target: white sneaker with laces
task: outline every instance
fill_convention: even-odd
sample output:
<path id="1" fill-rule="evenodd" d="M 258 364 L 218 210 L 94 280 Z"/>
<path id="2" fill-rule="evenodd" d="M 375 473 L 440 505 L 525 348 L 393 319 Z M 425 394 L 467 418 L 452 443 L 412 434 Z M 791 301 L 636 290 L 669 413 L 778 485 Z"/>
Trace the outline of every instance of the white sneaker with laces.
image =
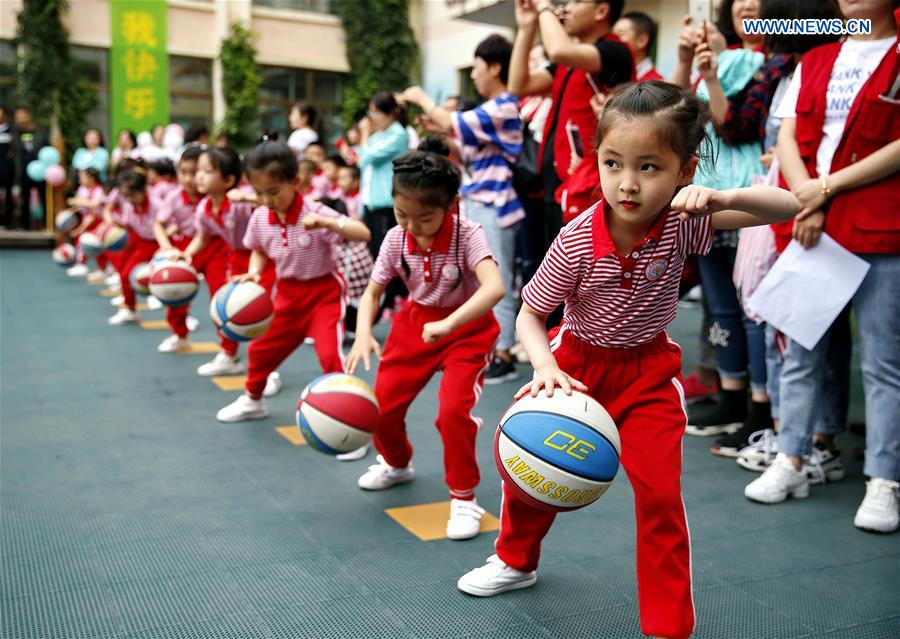
<path id="1" fill-rule="evenodd" d="M 773 504 L 785 501 L 789 495 L 795 498 L 805 498 L 809 496 L 809 482 L 803 470 L 797 471 L 784 453 L 778 453 L 774 461 L 761 476 L 746 486 L 744 493 L 746 498 L 761 503 Z"/>
<path id="2" fill-rule="evenodd" d="M 139 321 L 139 317 L 137 313 L 127 308 L 121 308 L 112 316 L 107 320 L 109 325 L 116 326 Z"/>
<path id="3" fill-rule="evenodd" d="M 179 338 L 177 334 L 172 334 L 163 340 L 158 346 L 157 350 L 161 353 L 174 353 L 181 349 L 189 348 L 191 342 L 186 338 Z"/>
<path id="4" fill-rule="evenodd" d="M 110 300 L 110 305 L 115 307 L 119 307 L 125 303 L 125 299 L 123 295 L 120 294 Z"/>
<path id="5" fill-rule="evenodd" d="M 404 468 L 395 468 L 387 464 L 381 455 L 378 455 L 376 464 L 369 466 L 368 470 L 358 480 L 358 487 L 368 490 L 381 490 L 389 488 L 397 484 L 409 482 L 413 480 L 415 475 L 414 470 L 411 464 Z"/>
<path id="6" fill-rule="evenodd" d="M 816 443 L 813 448 L 809 459 L 805 460 L 803 469 L 811 485 L 840 481 L 846 476 L 840 453 L 837 449 L 833 451 L 823 445 Z"/>
<path id="7" fill-rule="evenodd" d="M 156 297 L 152 295 L 149 295 L 146 302 L 150 310 L 159 310 L 163 308 L 163 303 Z"/>
<path id="8" fill-rule="evenodd" d="M 107 276 L 105 280 L 106 285 L 111 288 L 119 288 L 121 283 L 119 274 L 114 272 L 113 274 Z"/>
<path id="9" fill-rule="evenodd" d="M 355 461 L 361 459 L 367 455 L 370 446 L 366 444 L 356 450 L 345 453 L 336 455 L 335 459 L 339 461 Z"/>
<path id="10" fill-rule="evenodd" d="M 275 371 L 268 375 L 265 387 L 263 393 L 263 397 L 270 397 L 279 393 L 282 387 L 282 383 L 279 372 Z"/>
<path id="11" fill-rule="evenodd" d="M 896 531 L 900 525 L 900 514 L 898 514 L 898 491 L 900 482 L 874 477 L 867 482 L 866 494 L 856 513 L 853 524 L 858 528 L 869 531 L 883 533 L 890 533 Z"/>
<path id="12" fill-rule="evenodd" d="M 243 367 L 238 357 L 232 357 L 220 351 L 212 360 L 198 367 L 197 374 L 206 377 L 225 375 L 236 375 L 244 372 Z"/>
<path id="13" fill-rule="evenodd" d="M 104 283 L 107 277 L 104 271 L 97 269 L 88 273 L 86 277 L 86 281 L 91 284 L 97 284 Z"/>
<path id="14" fill-rule="evenodd" d="M 189 332 L 194 332 L 198 328 L 199 324 L 199 320 L 194 316 L 188 315 L 186 319 L 186 324 Z"/>
<path id="15" fill-rule="evenodd" d="M 472 538 L 478 535 L 480 531 L 480 520 L 485 510 L 478 505 L 474 498 L 471 500 L 451 499 L 451 514 L 446 527 L 446 533 L 448 538 L 452 540 L 463 540 Z"/>
<path id="16" fill-rule="evenodd" d="M 70 277 L 83 277 L 87 275 L 89 271 L 87 264 L 77 264 L 67 269 L 66 274 Z"/>
<path id="17" fill-rule="evenodd" d="M 748 440 L 748 445 L 739 452 L 736 463 L 743 468 L 755 472 L 763 472 L 774 460 L 778 452 L 777 436 L 773 429 L 764 429 L 751 434 Z"/>
<path id="18" fill-rule="evenodd" d="M 537 580 L 536 571 L 523 572 L 507 566 L 497 555 L 493 555 L 487 559 L 486 564 L 467 573 L 459 579 L 457 585 L 460 590 L 471 595 L 483 597 L 489 597 L 509 591 L 529 587 L 535 584 Z"/>
<path id="19" fill-rule="evenodd" d="M 245 393 L 227 406 L 219 410 L 216 417 L 218 421 L 228 423 L 238 422 L 242 421 L 263 419 L 268 416 L 268 412 L 267 407 L 263 398 L 255 400 Z"/>

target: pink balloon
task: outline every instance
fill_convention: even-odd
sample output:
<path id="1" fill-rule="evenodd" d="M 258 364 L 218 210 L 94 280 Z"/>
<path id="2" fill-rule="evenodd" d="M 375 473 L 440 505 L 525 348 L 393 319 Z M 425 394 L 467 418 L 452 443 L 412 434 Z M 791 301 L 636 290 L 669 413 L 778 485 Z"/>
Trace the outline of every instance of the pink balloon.
<path id="1" fill-rule="evenodd" d="M 45 179 L 48 184 L 55 187 L 61 186 L 65 183 L 66 177 L 66 173 L 62 166 L 58 165 L 48 166 L 45 172 Z"/>

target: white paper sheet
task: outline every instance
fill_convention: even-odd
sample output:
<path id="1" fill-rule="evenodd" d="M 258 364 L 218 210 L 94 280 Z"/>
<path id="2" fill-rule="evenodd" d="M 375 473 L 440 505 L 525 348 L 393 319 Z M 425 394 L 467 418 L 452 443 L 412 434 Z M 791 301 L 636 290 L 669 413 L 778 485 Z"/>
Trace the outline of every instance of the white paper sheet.
<path id="1" fill-rule="evenodd" d="M 796 241 L 791 242 L 746 303 L 753 312 L 808 350 L 813 349 L 860 286 L 870 266 L 867 262 L 842 247 L 824 233 L 818 244 L 807 251 Z"/>

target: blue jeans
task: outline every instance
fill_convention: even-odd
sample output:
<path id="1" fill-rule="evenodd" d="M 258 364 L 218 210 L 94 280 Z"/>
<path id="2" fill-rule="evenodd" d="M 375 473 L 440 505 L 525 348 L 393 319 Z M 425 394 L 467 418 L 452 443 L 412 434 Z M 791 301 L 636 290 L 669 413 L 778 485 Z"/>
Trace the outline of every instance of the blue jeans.
<path id="1" fill-rule="evenodd" d="M 501 332 L 496 348 L 501 351 L 508 351 L 515 343 L 515 325 L 517 312 L 513 287 L 515 260 L 516 232 L 521 222 L 505 227 L 499 226 L 496 208 L 492 206 L 466 198 L 463 209 L 467 218 L 473 222 L 480 224 L 485 230 L 489 247 L 498 266 L 505 291 L 503 299 L 494 307 L 494 313 Z"/>
<path id="2" fill-rule="evenodd" d="M 900 480 L 900 255 L 859 255 L 870 263 L 870 270 L 852 299 L 861 341 L 861 364 L 865 396 L 867 441 L 864 473 L 872 477 L 893 480 Z M 811 449 L 811 433 L 819 412 L 824 409 L 815 393 L 824 375 L 822 365 L 829 341 L 827 334 L 811 352 L 792 342 L 785 359 L 780 388 L 783 399 L 781 406 L 781 431 L 779 435 L 779 451 L 794 455 L 808 455 Z"/>
<path id="3" fill-rule="evenodd" d="M 716 350 L 717 364 L 721 378 L 746 380 L 748 364 L 750 369 L 750 384 L 752 391 L 765 393 L 766 387 L 765 324 L 757 324 L 745 316 L 732 279 L 735 261 L 736 247 L 714 246 L 709 254 L 698 257 L 703 293 L 707 300 L 713 323 L 709 330 L 709 340 Z"/>

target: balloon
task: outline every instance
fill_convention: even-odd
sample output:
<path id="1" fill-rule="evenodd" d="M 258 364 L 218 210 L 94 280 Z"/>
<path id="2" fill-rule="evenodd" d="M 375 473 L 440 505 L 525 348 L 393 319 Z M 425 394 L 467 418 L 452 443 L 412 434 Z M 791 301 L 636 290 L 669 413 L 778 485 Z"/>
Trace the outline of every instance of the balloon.
<path id="1" fill-rule="evenodd" d="M 41 148 L 38 154 L 38 158 L 40 162 L 47 166 L 59 164 L 61 160 L 61 156 L 57 149 L 51 146 L 46 146 Z"/>
<path id="2" fill-rule="evenodd" d="M 56 164 L 46 167 L 44 175 L 46 182 L 52 186 L 56 187 L 61 186 L 65 183 L 66 177 L 66 173 L 62 166 Z"/>
<path id="3" fill-rule="evenodd" d="M 26 168 L 26 173 L 31 180 L 35 182 L 43 182 L 45 178 L 46 165 L 38 160 L 34 160 L 29 162 Z"/>

